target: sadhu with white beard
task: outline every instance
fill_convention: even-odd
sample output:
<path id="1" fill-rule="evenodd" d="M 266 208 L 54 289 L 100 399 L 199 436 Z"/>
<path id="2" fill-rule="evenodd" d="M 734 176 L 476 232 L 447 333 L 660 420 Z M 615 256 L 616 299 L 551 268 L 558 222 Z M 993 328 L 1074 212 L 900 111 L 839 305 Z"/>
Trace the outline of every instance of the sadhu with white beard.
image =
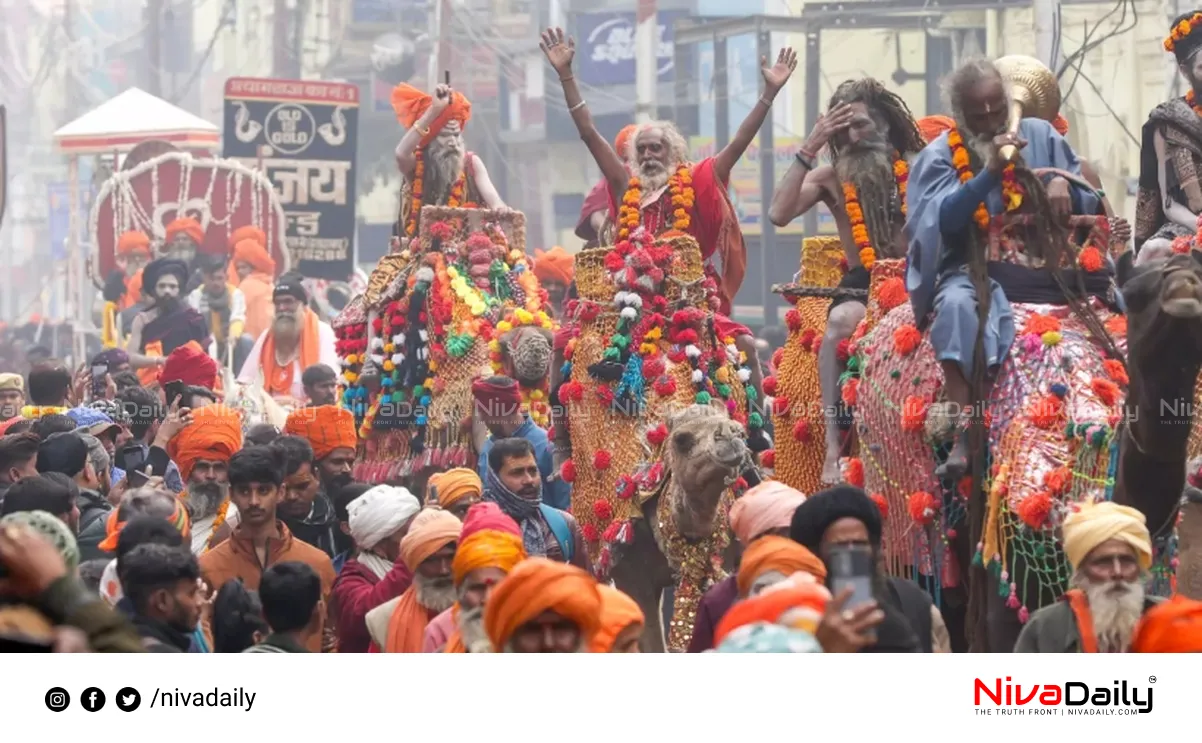
<path id="1" fill-rule="evenodd" d="M 1152 560 L 1152 546 L 1144 515 L 1135 509 L 1110 502 L 1084 505 L 1065 520 L 1062 528 L 1065 553 L 1074 572 L 1071 581 L 1073 588 L 1057 603 L 1037 611 L 1025 625 L 1017 641 L 1015 652 L 1057 653 L 1070 652 L 1129 653 L 1136 629 L 1144 613 L 1160 602 L 1159 598 L 1145 595 L 1144 585 Z"/>
<path id="2" fill-rule="evenodd" d="M 276 399 L 297 402 L 306 399 L 302 376 L 305 369 L 320 363 L 332 369 L 339 369 L 335 333 L 330 325 L 322 321 L 308 305 L 309 295 L 299 274 L 291 273 L 280 276 L 273 289 L 274 318 L 271 327 L 259 336 L 240 372 L 237 382 L 249 385 L 257 385 Z"/>
<path id="3" fill-rule="evenodd" d="M 401 203 L 402 237 L 415 237 L 418 233 L 418 222 L 422 205 L 500 209 L 505 207 L 479 157 L 465 149 L 463 131 L 471 116 L 471 104 L 463 95 L 445 84 L 436 86 L 433 97 L 405 83 L 393 89 L 392 103 L 399 121 L 407 130 L 395 151 L 397 163 L 404 180 Z"/>

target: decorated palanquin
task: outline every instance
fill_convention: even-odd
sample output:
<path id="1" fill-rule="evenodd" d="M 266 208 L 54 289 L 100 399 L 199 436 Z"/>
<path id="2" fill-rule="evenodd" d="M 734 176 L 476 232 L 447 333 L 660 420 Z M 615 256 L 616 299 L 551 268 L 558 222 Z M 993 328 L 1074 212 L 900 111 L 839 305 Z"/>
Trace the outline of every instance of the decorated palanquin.
<path id="1" fill-rule="evenodd" d="M 671 230 L 654 240 L 641 228 L 614 246 L 585 250 L 577 255 L 575 280 L 579 298 L 568 305 L 570 336 L 563 351 L 566 362 L 558 396 L 567 413 L 572 455 L 560 472 L 573 485 L 572 510 L 581 527 L 599 579 L 605 579 L 635 535 L 634 521 L 643 518 L 647 502 L 670 489 L 671 473 L 665 469 L 665 453 L 671 444 L 666 422 L 673 412 L 695 404 L 720 407 L 734 420 L 752 428 L 764 425 L 758 414 L 747 415 L 748 401 L 757 395 L 745 357 L 735 346 L 735 338 L 716 336 L 713 319 L 718 302 L 714 280 L 705 276 L 700 249 L 694 237 Z M 689 543 L 674 533 L 669 497 L 658 498 L 652 529 L 677 579 L 672 625 L 668 632 L 668 650 L 681 652 L 689 642 L 698 601 L 712 583 L 725 577 L 722 566 L 730 538 L 726 512 L 746 484 L 739 479 L 728 484 L 719 504 L 711 536 Z"/>
<path id="2" fill-rule="evenodd" d="M 546 300 L 525 254 L 524 218 L 519 212 L 423 206 L 417 238 L 404 240 L 404 249 L 383 257 L 370 277 L 367 290 L 352 301 L 335 322 L 337 349 L 343 365 L 343 405 L 356 414 L 362 441 L 354 479 L 372 483 L 400 481 L 421 488 L 429 474 L 457 466 L 474 466 L 477 456 L 472 438 L 472 380 L 492 374 L 511 373 L 522 382 L 524 409 L 537 423 L 549 420 L 548 383 L 553 323 L 544 309 Z"/>
<path id="3" fill-rule="evenodd" d="M 988 428 L 987 517 L 973 560 L 993 573 L 1008 605 L 1024 622 L 1031 612 L 1055 600 L 1066 588 L 1071 573 L 1058 539 L 1058 527 L 1077 502 L 1109 498 L 1118 458 L 1116 429 L 1122 414 L 1127 378 L 1123 362 L 1107 357 L 1097 333 L 1068 305 L 1035 304 L 1012 301 L 1016 340 L 1001 366 L 984 411 Z M 919 579 L 934 590 L 959 585 L 966 566 L 958 565 L 950 544 L 964 527 L 971 478 L 941 484 L 934 471 L 953 441 L 953 421 L 942 393 L 943 376 L 926 333 L 918 332 L 903 282 L 904 261 L 880 261 L 873 266 L 868 318 L 853 337 L 853 377 L 844 383 L 843 399 L 853 401 L 859 455 L 845 463 L 845 477 L 854 484 L 862 484 L 884 514 L 884 552 L 889 572 Z M 1062 265 L 1101 277 L 1110 232 L 1105 217 L 1072 217 L 1073 231 Z M 1019 241 L 1027 220 L 1019 216 L 993 219 L 987 248 L 989 261 L 1028 263 Z M 1082 304 L 1122 354 L 1126 351 L 1126 319 L 1095 297 Z"/>
<path id="4" fill-rule="evenodd" d="M 814 493 L 821 489 L 821 476 L 825 455 L 825 436 L 826 418 L 822 402 L 817 356 L 826 328 L 826 321 L 832 299 L 838 291 L 856 291 L 836 288 L 847 267 L 841 242 L 838 237 L 805 237 L 801 250 L 801 270 L 793 283 L 773 287 L 774 291 L 783 295 L 794 307 L 786 315 L 788 335 L 784 346 L 775 352 L 773 362 L 775 374 L 764 379 L 765 394 L 774 399 L 775 447 L 771 462 L 775 478 L 804 493 Z"/>

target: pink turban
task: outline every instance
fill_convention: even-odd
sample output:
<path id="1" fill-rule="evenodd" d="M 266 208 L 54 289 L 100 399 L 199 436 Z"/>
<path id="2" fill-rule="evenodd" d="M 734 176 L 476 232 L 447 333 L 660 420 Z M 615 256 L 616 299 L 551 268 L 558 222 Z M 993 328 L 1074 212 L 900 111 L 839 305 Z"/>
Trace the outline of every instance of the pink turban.
<path id="1" fill-rule="evenodd" d="M 766 481 L 750 489 L 732 505 L 729 517 L 731 526 L 738 540 L 745 546 L 749 544 L 756 538 L 771 530 L 789 527 L 795 510 L 805 501 L 806 496 L 799 491 L 777 481 Z"/>

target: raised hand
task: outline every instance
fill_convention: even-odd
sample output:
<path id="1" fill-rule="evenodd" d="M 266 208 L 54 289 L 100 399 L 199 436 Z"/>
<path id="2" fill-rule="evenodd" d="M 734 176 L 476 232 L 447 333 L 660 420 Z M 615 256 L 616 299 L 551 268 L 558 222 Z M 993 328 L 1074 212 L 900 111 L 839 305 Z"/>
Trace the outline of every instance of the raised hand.
<path id="1" fill-rule="evenodd" d="M 783 47 L 779 53 L 775 64 L 769 67 L 767 57 L 761 57 L 762 72 L 767 88 L 774 93 L 781 90 L 797 66 L 797 57 L 795 51 L 790 47 Z"/>
<path id="2" fill-rule="evenodd" d="M 448 84 L 438 84 L 435 89 L 431 103 L 430 109 L 435 117 L 441 114 L 450 104 L 452 98 L 453 90 Z"/>
<path id="3" fill-rule="evenodd" d="M 817 154 L 829 141 L 835 134 L 848 128 L 855 114 L 854 110 L 849 103 L 839 103 L 824 114 L 820 116 L 805 143 L 805 149 L 810 153 Z"/>
<path id="4" fill-rule="evenodd" d="M 570 35 L 566 37 L 562 28 L 549 28 L 541 33 L 540 48 L 543 52 L 552 66 L 559 74 L 561 78 L 570 73 L 572 61 L 574 57 L 575 49 L 574 39 Z"/>

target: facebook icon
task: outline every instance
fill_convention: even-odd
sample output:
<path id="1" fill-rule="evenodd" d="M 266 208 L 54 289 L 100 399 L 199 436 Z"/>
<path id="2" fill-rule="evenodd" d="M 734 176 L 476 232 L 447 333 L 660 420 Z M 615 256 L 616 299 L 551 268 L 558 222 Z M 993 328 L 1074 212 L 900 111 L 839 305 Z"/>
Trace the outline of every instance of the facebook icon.
<path id="1" fill-rule="evenodd" d="M 106 700 L 104 692 L 96 687 L 89 687 L 82 692 L 81 697 L 81 704 L 87 711 L 92 712 L 98 711 L 104 707 Z"/>

